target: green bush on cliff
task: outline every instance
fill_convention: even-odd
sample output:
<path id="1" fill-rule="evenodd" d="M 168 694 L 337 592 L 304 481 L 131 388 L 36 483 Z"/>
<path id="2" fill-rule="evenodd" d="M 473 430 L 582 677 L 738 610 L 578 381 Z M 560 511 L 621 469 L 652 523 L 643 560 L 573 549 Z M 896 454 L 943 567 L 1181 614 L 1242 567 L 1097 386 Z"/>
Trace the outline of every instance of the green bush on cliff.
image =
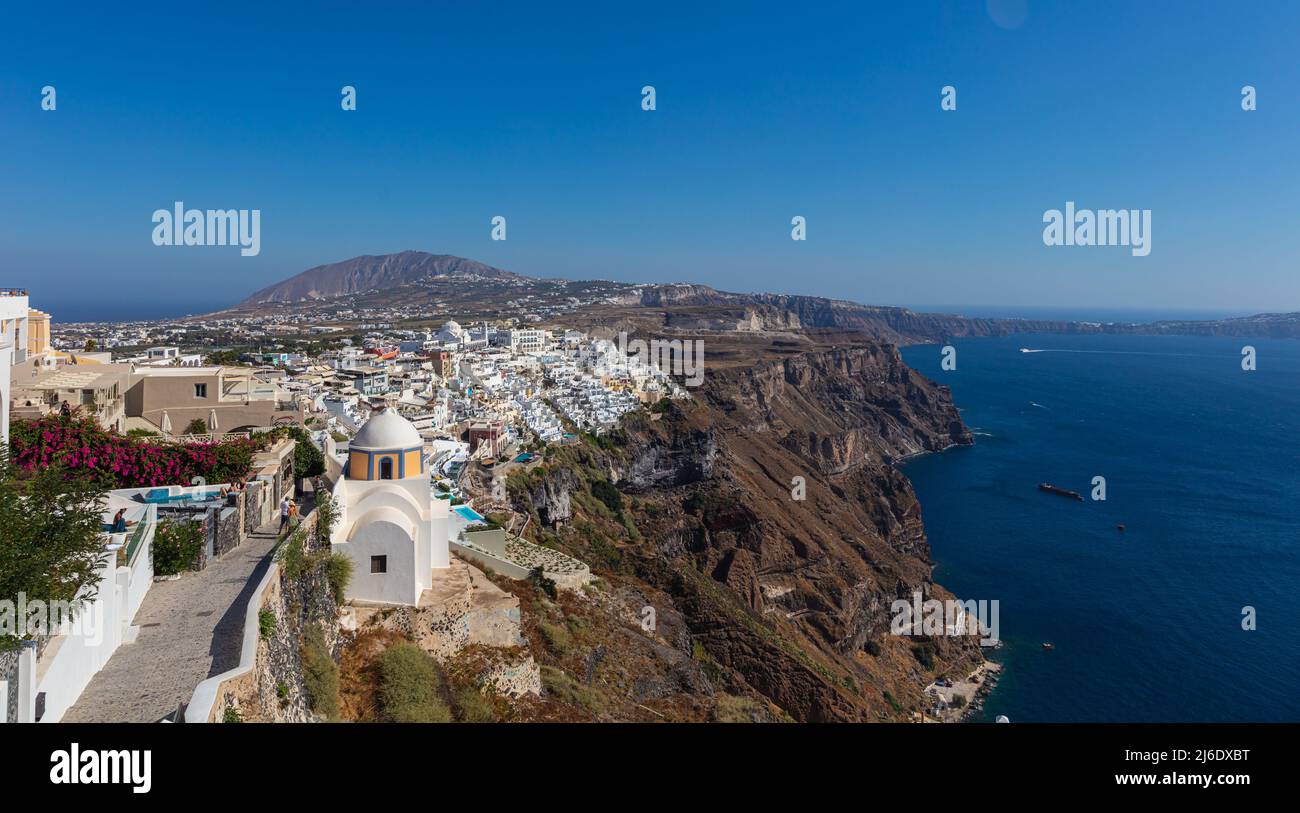
<path id="1" fill-rule="evenodd" d="M 353 561 L 346 555 L 339 552 L 325 554 L 324 562 L 325 576 L 330 586 L 331 593 L 337 605 L 343 605 L 347 589 L 350 584 L 353 574 Z"/>
<path id="2" fill-rule="evenodd" d="M 611 513 L 617 516 L 623 511 L 623 501 L 621 492 L 611 483 L 607 480 L 598 480 L 591 483 L 591 494 L 607 506 Z"/>
<path id="3" fill-rule="evenodd" d="M 562 670 L 548 665 L 540 666 L 544 694 L 566 704 L 581 708 L 593 714 L 599 714 L 609 709 L 611 705 L 609 698 L 598 689 L 584 685 L 575 680 Z"/>
<path id="4" fill-rule="evenodd" d="M 451 721 L 452 715 L 443 699 L 444 683 L 433 659 L 415 644 L 400 643 L 386 649 L 379 657 L 380 688 L 379 695 L 381 714 L 385 720 L 392 722 L 437 723 Z"/>
<path id="5" fill-rule="evenodd" d="M 283 578 L 291 581 L 300 578 L 306 571 L 309 564 L 304 545 L 304 534 L 300 531 L 295 531 L 291 537 L 283 544 L 277 557 Z"/>
<path id="6" fill-rule="evenodd" d="M 538 629 L 548 650 L 557 657 L 562 657 L 566 655 L 572 646 L 572 636 L 567 628 L 559 624 L 539 620 Z"/>
<path id="7" fill-rule="evenodd" d="M 490 700 L 476 686 L 463 686 L 454 693 L 455 714 L 457 721 L 471 723 L 496 722 L 496 716 L 495 711 Z"/>
<path id="8" fill-rule="evenodd" d="M 935 665 L 934 661 L 935 649 L 932 643 L 919 643 L 913 645 L 911 649 L 912 653 L 915 658 L 922 666 L 928 670 L 933 670 Z"/>
<path id="9" fill-rule="evenodd" d="M 335 526 L 339 517 L 340 511 L 336 500 L 327 492 L 323 490 L 317 494 L 315 501 L 315 510 L 317 514 L 316 535 L 318 541 L 324 544 L 328 544 Z"/>
<path id="10" fill-rule="evenodd" d="M 277 620 L 274 611 L 268 608 L 264 608 L 259 611 L 259 631 L 262 638 L 270 638 L 274 635 L 277 625 Z"/>
<path id="11" fill-rule="evenodd" d="M 543 567 L 539 565 L 531 569 L 528 575 L 529 582 L 546 594 L 551 600 L 555 600 L 558 595 L 557 585 L 555 581 L 545 576 L 545 572 Z"/>
<path id="12" fill-rule="evenodd" d="M 325 643 L 323 634 L 319 626 L 312 624 L 305 630 L 300 650 L 303 678 L 307 697 L 311 710 L 329 720 L 337 720 L 338 714 L 339 671 Z"/>

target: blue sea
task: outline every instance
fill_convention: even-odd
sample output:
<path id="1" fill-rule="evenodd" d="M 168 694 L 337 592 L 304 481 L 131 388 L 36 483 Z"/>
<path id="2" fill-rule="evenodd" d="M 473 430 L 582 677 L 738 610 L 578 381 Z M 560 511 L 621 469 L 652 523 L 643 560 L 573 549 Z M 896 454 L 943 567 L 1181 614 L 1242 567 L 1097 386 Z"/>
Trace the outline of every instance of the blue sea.
<path id="1" fill-rule="evenodd" d="M 952 388 L 954 400 L 975 436 L 976 445 L 916 458 L 904 466 L 919 496 L 936 566 L 935 579 L 963 599 L 998 599 L 1003 675 L 984 706 L 982 720 L 1005 714 L 1013 721 L 1300 721 L 1300 348 L 1300 341 L 1182 337 L 1028 336 L 956 341 L 957 370 L 942 372 L 938 345 L 904 347 L 903 356 L 911 367 Z M 1084 503 L 1037 491 L 1037 483 L 1050 482 L 1089 497 Z M 1257 350 L 1257 370 L 1242 371 L 1241 350 L 1247 343 Z M 1093 476 L 1105 477 L 1106 500 L 1090 500 Z M 1257 629 L 1242 630 L 1244 607 L 1254 607 Z"/>

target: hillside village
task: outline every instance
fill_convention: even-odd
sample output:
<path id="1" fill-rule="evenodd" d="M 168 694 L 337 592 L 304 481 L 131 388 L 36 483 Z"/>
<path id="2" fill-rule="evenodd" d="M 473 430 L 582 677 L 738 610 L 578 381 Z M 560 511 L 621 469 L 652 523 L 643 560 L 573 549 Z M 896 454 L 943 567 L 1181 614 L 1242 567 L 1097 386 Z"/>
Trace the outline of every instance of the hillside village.
<path id="1" fill-rule="evenodd" d="M 874 611 L 890 588 L 877 569 L 882 562 L 907 584 L 923 585 L 930 569 L 915 538 L 911 490 L 892 486 L 891 459 L 968 440 L 947 395 L 905 367 L 893 347 L 864 342 L 857 328 L 803 326 L 828 314 L 692 286 L 533 281 L 442 255 L 400 254 L 407 278 L 391 287 L 318 296 L 321 272 L 347 283 L 360 265 L 367 281 L 394 270 L 395 257 L 366 257 L 314 270 L 267 290 L 269 299 L 181 320 L 62 323 L 17 289 L 0 296 L 9 468 L 0 470 L 0 486 L 21 495 L 66 475 L 83 491 L 79 546 L 100 564 L 77 580 L 107 635 L 78 635 L 76 614 L 0 649 L 6 721 L 617 720 L 736 721 L 949 719 L 957 701 L 922 690 L 936 679 L 963 680 L 982 662 L 977 646 L 915 646 L 882 633 Z M 858 462 L 827 460 L 807 503 L 789 501 L 790 479 L 834 446 L 817 445 L 809 426 L 828 436 L 861 433 L 875 451 Z M 841 495 L 845 486 L 890 494 L 884 523 Z M 840 608 L 841 583 L 869 586 L 878 600 Z M 428 259 L 460 268 L 460 276 L 424 279 L 414 274 Z M 418 710 L 391 707 L 396 697 L 424 696 Z M 709 342 L 709 381 L 703 382 L 703 343 Z M 383 687 L 413 680 L 414 693 Z"/>
<path id="2" fill-rule="evenodd" d="M 263 339 L 283 322 L 250 317 L 173 325 L 156 323 L 51 326 L 50 315 L 31 307 L 23 290 L 10 289 L 0 298 L 6 442 L 20 470 L 59 462 L 98 478 L 95 468 L 115 461 L 103 505 L 105 563 L 97 582 L 86 587 L 112 633 L 92 642 L 70 622 L 0 656 L 0 670 L 8 676 L 4 708 L 10 721 L 302 719 L 334 715 L 313 710 L 304 685 L 296 642 L 199 625 L 182 642 L 161 638 L 151 616 L 209 601 L 218 617 L 235 597 L 212 582 L 253 585 L 257 560 L 310 557 L 316 570 L 349 573 L 328 587 L 304 588 L 302 572 L 258 582 L 248 618 L 297 615 L 290 627 L 323 629 L 333 658 L 342 637 L 389 631 L 443 661 L 472 646 L 480 659 L 498 650 L 474 681 L 505 697 L 540 693 L 542 680 L 521 633 L 519 600 L 509 593 L 509 582 L 580 592 L 594 579 L 587 564 L 522 537 L 527 518 L 513 516 L 504 497 L 504 480 L 541 462 L 545 450 L 603 435 L 628 412 L 691 396 L 653 359 L 629 356 L 624 347 L 575 329 L 546 329 L 508 320 L 462 325 L 448 318 L 435 330 L 393 330 L 401 314 L 365 314 L 350 334 L 329 325 L 293 326 L 303 337 L 326 337 L 307 349 L 213 350 L 195 339 L 220 333 Z M 144 652 L 187 647 L 197 659 L 188 672 L 181 666 L 156 693 L 139 691 Z M 228 466 L 185 462 L 155 467 L 149 460 L 179 453 L 240 461 Z M 180 561 L 161 566 L 160 546 L 186 533 L 194 539 Z M 223 639 L 232 654 L 220 679 L 206 677 L 218 660 L 199 656 Z M 339 609 L 320 601 L 322 591 L 337 598 Z M 297 663 L 286 684 L 283 659 Z M 297 591 L 291 613 L 282 596 Z"/>

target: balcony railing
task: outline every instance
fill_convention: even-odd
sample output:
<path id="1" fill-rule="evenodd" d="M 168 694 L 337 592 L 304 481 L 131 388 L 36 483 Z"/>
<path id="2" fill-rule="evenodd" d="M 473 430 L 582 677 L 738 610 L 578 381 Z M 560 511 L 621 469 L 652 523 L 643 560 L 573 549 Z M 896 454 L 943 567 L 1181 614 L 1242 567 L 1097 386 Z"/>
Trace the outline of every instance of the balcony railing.
<path id="1" fill-rule="evenodd" d="M 157 505 L 147 505 L 129 537 L 123 552 L 124 565 L 131 566 L 141 546 L 141 542 L 145 539 L 150 529 L 156 524 L 157 514 Z"/>

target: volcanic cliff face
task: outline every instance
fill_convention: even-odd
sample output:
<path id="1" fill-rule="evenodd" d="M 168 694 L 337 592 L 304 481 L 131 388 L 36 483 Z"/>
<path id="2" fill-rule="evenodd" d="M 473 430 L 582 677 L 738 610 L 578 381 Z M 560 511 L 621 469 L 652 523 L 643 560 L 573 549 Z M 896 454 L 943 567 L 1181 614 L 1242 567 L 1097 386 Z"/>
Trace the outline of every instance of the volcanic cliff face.
<path id="1" fill-rule="evenodd" d="M 591 561 L 606 578 L 672 605 L 661 609 L 683 620 L 699 658 L 712 664 L 714 687 L 735 694 L 761 695 L 797 721 L 903 719 L 908 709 L 922 706 L 920 689 L 937 674 L 966 670 L 980 659 L 978 645 L 969 638 L 918 639 L 889 635 L 890 604 L 919 590 L 927 598 L 948 596 L 930 580 L 931 564 L 919 506 L 908 480 L 891 464 L 903 456 L 971 442 L 947 391 L 906 367 L 892 345 L 859 343 L 851 347 L 822 349 L 709 370 L 695 400 L 626 418 L 624 428 L 598 443 L 572 448 L 511 487 L 512 496 L 541 522 L 544 539 Z M 620 494 L 609 498 L 599 480 L 615 485 Z M 610 511 L 594 506 L 591 494 L 601 494 Z M 600 522 L 601 513 L 612 513 L 614 522 Z"/>

